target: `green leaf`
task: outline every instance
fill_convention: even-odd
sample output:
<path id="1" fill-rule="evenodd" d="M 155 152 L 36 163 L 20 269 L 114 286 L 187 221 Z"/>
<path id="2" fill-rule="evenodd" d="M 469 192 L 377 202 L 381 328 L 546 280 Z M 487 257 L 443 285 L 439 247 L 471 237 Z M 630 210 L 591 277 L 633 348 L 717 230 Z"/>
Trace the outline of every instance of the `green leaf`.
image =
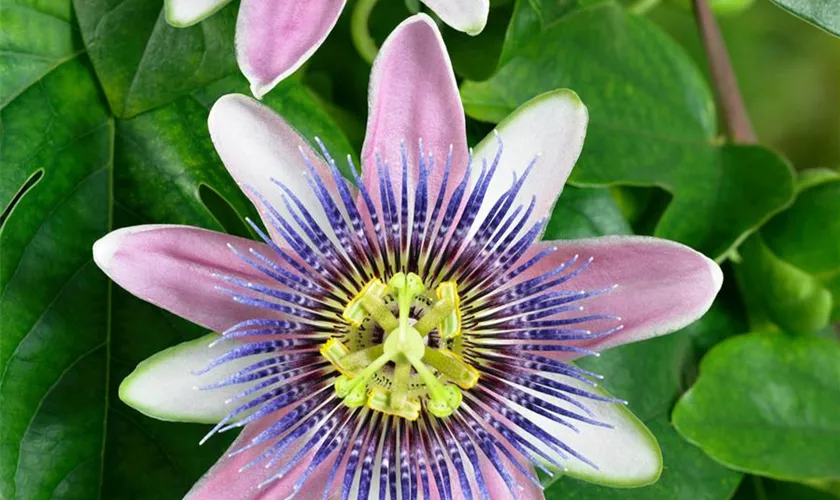
<path id="1" fill-rule="evenodd" d="M 710 351 L 701 364 L 699 380 L 681 399 L 673 412 L 673 424 L 683 436 L 703 449 L 708 455 L 731 468 L 784 480 L 796 480 L 840 477 L 840 429 L 837 425 L 837 417 L 840 413 L 840 345 L 835 341 L 812 337 L 792 337 L 781 334 L 752 333 L 726 340 Z"/>
<path id="2" fill-rule="evenodd" d="M 752 317 L 751 322 L 753 329 L 767 327 L 762 321 L 767 320 L 779 326 L 783 331 L 802 334 L 814 333 L 828 325 L 832 307 L 832 295 L 818 279 L 775 255 L 764 243 L 759 233 L 750 237 L 739 249 L 742 261 L 737 267 L 738 277 Z M 834 240 L 828 244 L 836 244 L 838 240 Z"/>
<path id="3" fill-rule="evenodd" d="M 200 331 L 113 287 L 92 262 L 91 244 L 110 229 L 112 216 L 120 218 L 125 208 L 112 202 L 132 204 L 119 177 L 114 172 L 115 125 L 102 101 L 89 64 L 77 58 L 60 65 L 2 110 L 4 166 L 18 178 L 40 171 L 43 177 L 18 200 L 0 230 L 3 259 L 0 270 L 2 347 L 0 391 L 0 438 L 4 444 L 0 458 L 0 485 L 3 497 L 35 499 L 71 495 L 78 498 L 127 498 L 140 491 L 174 497 L 184 492 L 227 446 L 224 438 L 197 454 L 194 447 L 206 429 L 194 426 L 171 430 L 138 415 L 116 401 L 116 382 L 152 349 L 196 335 Z M 139 174 L 151 178 L 163 172 L 151 168 Z M 156 165 L 164 171 L 169 164 L 163 156 Z"/>
<path id="4" fill-rule="evenodd" d="M 59 0 L 46 2 L 37 0 L 20 0 L 13 2 L 4 2 L 0 7 L 0 24 L 3 32 L 0 40 L 0 109 L 56 67 L 75 56 L 83 49 L 81 41 L 71 24 L 72 12 L 70 2 Z"/>
<path id="5" fill-rule="evenodd" d="M 614 4 L 600 4 L 572 12 L 549 23 L 520 46 L 510 36 L 506 44 L 515 44 L 509 58 L 492 78 L 482 83 L 466 82 L 460 87 L 467 114 L 478 119 L 495 122 L 535 95 L 556 88 L 570 88 L 578 93 L 591 112 L 585 147 L 570 180 L 575 185 L 599 185 L 624 184 L 662 187 L 674 197 L 653 234 L 684 243 L 716 258 L 721 258 L 750 232 L 791 201 L 793 193 L 792 171 L 783 159 L 767 150 L 756 146 L 718 146 L 715 136 L 715 120 L 710 93 L 696 68 L 678 46 L 648 20 L 630 15 Z"/>
<path id="6" fill-rule="evenodd" d="M 636 234 L 652 235 L 656 224 L 672 199 L 671 195 L 662 188 L 619 185 L 609 187 L 618 203 L 623 215 L 627 219 Z"/>
<path id="7" fill-rule="evenodd" d="M 681 330 L 672 334 L 618 347 L 602 352 L 600 356 L 583 358 L 575 363 L 580 366 L 603 376 L 602 385 L 616 397 L 627 400 L 631 411 L 644 421 L 651 421 L 660 416 L 667 414 L 677 397 L 682 392 L 685 365 L 692 359 L 692 342 L 690 336 Z"/>
<path id="8" fill-rule="evenodd" d="M 840 10 L 834 0 L 771 0 L 778 6 L 814 25 L 821 28 L 826 31 L 840 37 Z"/>
<path id="9" fill-rule="evenodd" d="M 840 247 L 836 243 L 840 238 L 840 220 L 837 216 L 840 211 L 840 174 L 825 170 L 820 170 L 805 176 L 800 182 L 800 188 L 797 198 L 792 206 L 772 219 L 762 230 L 762 235 L 771 248 L 786 260 L 810 273 L 817 275 L 830 275 L 840 270 Z"/>
<path id="10" fill-rule="evenodd" d="M 724 280 L 723 287 L 711 307 L 700 320 L 693 323 L 682 330 L 692 337 L 694 344 L 696 356 L 699 358 L 715 345 L 728 338 L 749 331 L 746 312 L 734 281 Z"/>
<path id="11" fill-rule="evenodd" d="M 179 97 L 213 81 L 237 71 L 233 45 L 237 5 L 230 5 L 198 25 L 187 28 L 176 28 L 167 24 L 164 17 L 162 0 L 76 0 L 74 4 L 81 32 L 101 85 L 114 114 L 126 118 L 173 101 Z"/>
<path id="12" fill-rule="evenodd" d="M 768 249 L 781 259 L 812 276 L 831 292 L 834 298 L 831 322 L 840 321 L 840 241 L 840 192 L 840 174 L 826 170 L 805 171 L 800 176 L 799 193 L 793 206 L 776 216 L 762 228 L 761 234 Z"/>
<path id="13" fill-rule="evenodd" d="M 501 62 L 505 63 L 513 57 L 517 50 L 526 45 L 533 35 L 537 35 L 547 27 L 560 18 L 580 8 L 604 2 L 606 0 L 516 0 L 515 9 L 509 24 L 504 45 L 501 56 Z"/>
<path id="14" fill-rule="evenodd" d="M 197 443 L 209 428 L 200 425 L 170 424 L 147 418 L 118 401 L 118 384 L 143 360 L 172 345 L 206 334 L 202 329 L 138 299 L 109 282 L 92 261 L 92 243 L 115 227 L 147 223 L 181 223 L 222 230 L 219 218 L 202 202 L 202 187 L 210 189 L 237 219 L 256 213 L 222 165 L 211 144 L 206 126 L 209 105 L 218 95 L 244 87 L 239 76 L 127 120 L 112 119 L 88 60 L 79 56 L 58 66 L 1 109 L 4 188 L 0 192 L 4 215 L 0 236 L 3 257 L 0 263 L 0 375 L 0 495 L 4 498 L 176 498 L 182 496 L 223 452 L 233 436 L 214 438 L 200 448 Z M 296 81 L 279 85 L 275 98 L 288 120 L 306 134 L 319 134 L 337 152 L 348 152 L 348 142 L 311 97 Z"/>
<path id="15" fill-rule="evenodd" d="M 713 14 L 717 16 L 734 16 L 748 9 L 753 5 L 755 0 L 709 0 L 709 7 Z M 671 0 L 668 2 L 683 9 L 688 12 L 692 12 L 693 4 L 692 0 Z"/>
<path id="16" fill-rule="evenodd" d="M 775 481 L 755 476 L 750 476 L 745 479 L 733 498 L 734 500 L 835 500 L 839 497 L 828 492 L 809 487 L 803 484 L 787 482 Z"/>
<path id="17" fill-rule="evenodd" d="M 543 236 L 543 240 L 577 239 L 616 234 L 633 234 L 628 222 L 623 217 L 619 208 L 609 189 L 603 188 L 579 188 L 572 186 L 566 186 L 555 205 L 550 219 Z"/>

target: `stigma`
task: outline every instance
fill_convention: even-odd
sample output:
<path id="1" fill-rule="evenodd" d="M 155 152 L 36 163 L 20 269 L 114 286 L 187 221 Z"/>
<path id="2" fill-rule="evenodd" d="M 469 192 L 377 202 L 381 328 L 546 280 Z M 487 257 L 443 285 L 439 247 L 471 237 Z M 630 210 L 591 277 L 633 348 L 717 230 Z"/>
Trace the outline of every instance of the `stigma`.
<path id="1" fill-rule="evenodd" d="M 478 381 L 480 373 L 462 358 L 460 299 L 455 281 L 442 282 L 432 291 L 417 274 L 398 272 L 385 283 L 378 278 L 371 279 L 344 307 L 342 318 L 349 325 L 343 338 L 331 338 L 321 346 L 320 352 L 341 374 L 334 383 L 335 392 L 348 408 L 365 407 L 378 412 L 415 421 L 424 409 L 436 417 L 445 418 L 452 414 L 462 403 L 462 389 L 471 389 Z"/>

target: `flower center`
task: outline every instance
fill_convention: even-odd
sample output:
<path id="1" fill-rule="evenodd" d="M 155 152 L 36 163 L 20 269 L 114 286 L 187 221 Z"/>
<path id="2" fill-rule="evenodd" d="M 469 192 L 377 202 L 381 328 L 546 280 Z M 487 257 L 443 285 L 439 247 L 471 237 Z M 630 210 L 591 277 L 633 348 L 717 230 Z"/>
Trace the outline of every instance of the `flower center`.
<path id="1" fill-rule="evenodd" d="M 342 317 L 351 324 L 343 342 L 335 337 L 322 345 L 320 351 L 342 374 L 335 382 L 335 391 L 349 408 L 365 406 L 373 410 L 413 420 L 418 419 L 422 400 L 429 412 L 438 417 L 448 417 L 460 404 L 463 397 L 459 388 L 469 389 L 477 383 L 480 374 L 457 354 L 461 332 L 460 302 L 456 282 L 443 282 L 434 291 L 428 290 L 419 276 L 413 273 L 397 273 L 385 284 L 377 278 L 370 281 L 345 307 Z"/>

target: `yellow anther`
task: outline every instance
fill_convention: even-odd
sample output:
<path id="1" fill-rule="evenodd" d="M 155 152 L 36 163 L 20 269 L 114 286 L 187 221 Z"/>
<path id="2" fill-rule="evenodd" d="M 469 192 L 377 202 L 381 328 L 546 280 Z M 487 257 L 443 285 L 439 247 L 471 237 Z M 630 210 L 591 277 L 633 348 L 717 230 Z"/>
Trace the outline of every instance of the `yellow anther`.
<path id="1" fill-rule="evenodd" d="M 358 328 L 367 316 L 372 312 L 364 307 L 365 298 L 367 297 L 381 300 L 388 293 L 388 288 L 377 278 L 375 278 L 367 283 L 357 295 L 353 297 L 347 305 L 342 313 L 342 317 L 352 325 Z"/>
<path id="2" fill-rule="evenodd" d="M 376 387 L 369 393 L 366 405 L 370 409 L 390 415 L 401 417 L 410 420 L 416 420 L 419 416 L 421 405 L 417 398 L 409 398 L 404 401 L 398 406 L 393 403 L 393 393 L 382 388 Z"/>
<path id="3" fill-rule="evenodd" d="M 341 361 L 342 368 L 351 374 L 357 373 L 373 362 L 382 355 L 384 351 L 384 347 L 381 343 L 346 355 Z"/>
<path id="4" fill-rule="evenodd" d="M 338 339 L 332 338 L 320 347 L 320 352 L 341 374 L 350 376 L 352 375 L 344 366 L 341 360 L 349 354 L 349 349 L 341 342 Z"/>
<path id="5" fill-rule="evenodd" d="M 335 382 L 334 387 L 338 396 L 344 399 L 345 404 L 349 407 L 358 407 L 365 404 L 367 388 L 368 383 L 379 370 L 394 357 L 387 354 L 382 354 L 357 374 L 352 376 L 344 375 L 339 376 Z"/>
<path id="6" fill-rule="evenodd" d="M 427 346 L 424 354 L 423 361 L 437 370 L 444 376 L 464 389 L 469 389 L 475 386 L 479 379 L 480 373 L 474 368 L 467 363 L 459 356 L 451 351 L 443 349 L 433 349 Z"/>
<path id="7" fill-rule="evenodd" d="M 413 326 L 424 337 L 432 330 L 438 327 L 442 320 L 450 315 L 454 311 L 455 305 L 451 299 L 444 298 L 436 301 L 427 313 L 420 318 Z"/>
<path id="8" fill-rule="evenodd" d="M 437 288 L 436 292 L 438 299 L 451 301 L 454 305 L 454 308 L 450 314 L 444 317 L 439 326 L 439 331 L 442 338 L 447 339 L 453 338 L 461 335 L 461 322 L 462 320 L 460 308 L 460 298 L 458 294 L 457 284 L 454 281 L 442 282 Z"/>

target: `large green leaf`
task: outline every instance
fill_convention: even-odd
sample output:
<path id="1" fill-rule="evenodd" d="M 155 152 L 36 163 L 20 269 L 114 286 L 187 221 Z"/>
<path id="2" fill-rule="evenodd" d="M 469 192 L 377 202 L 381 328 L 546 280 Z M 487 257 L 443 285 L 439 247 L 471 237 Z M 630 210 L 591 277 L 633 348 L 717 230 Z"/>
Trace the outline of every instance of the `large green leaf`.
<path id="1" fill-rule="evenodd" d="M 241 217 L 256 213 L 225 171 L 210 142 L 206 124 L 209 106 L 221 94 L 248 88 L 242 77 L 232 77 L 129 120 L 112 119 L 86 59 L 75 58 L 61 65 L 19 95 L 2 110 L 3 192 L 4 220 L 0 235 L 2 249 L 0 327 L 3 333 L 0 343 L 0 492 L 3 498 L 179 498 L 220 455 L 231 439 L 219 438 L 197 447 L 205 426 L 168 424 L 145 417 L 118 401 L 117 387 L 139 362 L 162 349 L 207 332 L 114 287 L 92 262 L 91 244 L 113 228 L 144 223 L 183 223 L 220 230 L 231 217 L 242 227 Z M 307 136 L 319 135 L 338 153 L 348 152 L 349 144 L 305 89 L 295 82 L 285 82 L 267 99 Z M 207 196 L 223 214 L 208 210 Z"/>
<path id="2" fill-rule="evenodd" d="M 715 134 L 716 121 L 709 91 L 697 70 L 680 48 L 648 20 L 629 15 L 612 3 L 586 7 L 555 19 L 520 44 L 513 31 L 505 43 L 514 47 L 497 73 L 485 82 L 464 82 L 461 91 L 466 111 L 473 118 L 495 122 L 533 96 L 554 88 L 571 88 L 579 94 L 591 113 L 584 151 L 570 180 L 577 185 L 629 184 L 662 187 L 674 197 L 655 229 L 656 235 L 685 243 L 720 259 L 746 235 L 792 200 L 793 182 L 790 167 L 780 157 L 763 148 L 751 146 L 719 146 Z"/>
<path id="3" fill-rule="evenodd" d="M 44 498 L 50 492 L 96 484 L 99 480 L 106 404 L 103 390 L 107 373 L 108 283 L 92 262 L 89 244 L 108 230 L 110 222 L 109 197 L 113 124 L 101 102 L 89 70 L 77 59 L 72 59 L 38 81 L 2 110 L 2 136 L 3 168 L 14 179 L 26 178 L 40 172 L 44 174 L 12 208 L 0 232 L 0 246 L 2 250 L 0 328 L 3 334 L 0 340 L 0 410 L 2 417 L 0 428 L 0 484 L 4 498 Z M 4 196 L 4 207 L 12 200 Z"/>
<path id="4" fill-rule="evenodd" d="M 155 189 L 173 177 L 188 178 L 191 172 L 175 169 L 176 154 L 162 154 L 141 164 L 137 152 L 152 143 L 165 150 L 161 136 L 183 141 L 183 123 L 168 123 L 162 120 L 145 132 L 122 123 L 115 126 L 102 100 L 88 63 L 73 59 L 54 70 L 8 105 L 2 112 L 4 169 L 19 177 L 39 171 L 43 174 L 11 210 L 0 232 L 3 257 L 1 283 L 2 375 L 0 382 L 2 493 L 5 498 L 127 498 L 142 490 L 164 496 L 178 496 L 209 466 L 227 443 L 222 439 L 196 454 L 196 442 L 206 430 L 196 425 L 174 430 L 138 415 L 117 401 L 115 391 L 120 378 L 154 350 L 199 334 L 199 330 L 113 287 L 92 261 L 91 244 L 110 229 L 115 221 L 147 216 L 133 191 L 137 187 Z M 184 202 L 188 195 L 170 201 L 171 191 L 150 206 L 170 204 L 183 221 L 214 224 L 210 214 Z M 182 147 L 184 157 L 201 157 L 200 148 Z M 134 149 L 121 147 L 122 159 L 114 148 L 128 140 Z M 216 158 L 205 152 L 206 159 L 218 165 Z M 238 188 L 228 179 L 228 190 Z M 223 184 L 213 188 L 225 192 Z"/>
<path id="5" fill-rule="evenodd" d="M 715 459 L 733 468 L 779 479 L 797 480 L 840 477 L 840 429 L 836 423 L 840 412 L 840 346 L 836 341 L 807 336 L 792 337 L 781 334 L 752 333 L 726 340 L 710 351 L 701 364 L 699 380 L 681 399 L 673 412 L 673 423 L 681 434 Z"/>
<path id="6" fill-rule="evenodd" d="M 81 32 L 101 85 L 114 114 L 121 117 L 130 117 L 142 112 L 173 101 L 181 96 L 222 77 L 237 71 L 233 46 L 236 5 L 229 6 L 198 25 L 187 28 L 174 28 L 166 23 L 163 12 L 163 0 L 76 0 L 74 4 Z"/>
<path id="7" fill-rule="evenodd" d="M 840 9 L 834 0 L 771 0 L 780 7 L 815 25 L 836 36 L 840 36 Z"/>

